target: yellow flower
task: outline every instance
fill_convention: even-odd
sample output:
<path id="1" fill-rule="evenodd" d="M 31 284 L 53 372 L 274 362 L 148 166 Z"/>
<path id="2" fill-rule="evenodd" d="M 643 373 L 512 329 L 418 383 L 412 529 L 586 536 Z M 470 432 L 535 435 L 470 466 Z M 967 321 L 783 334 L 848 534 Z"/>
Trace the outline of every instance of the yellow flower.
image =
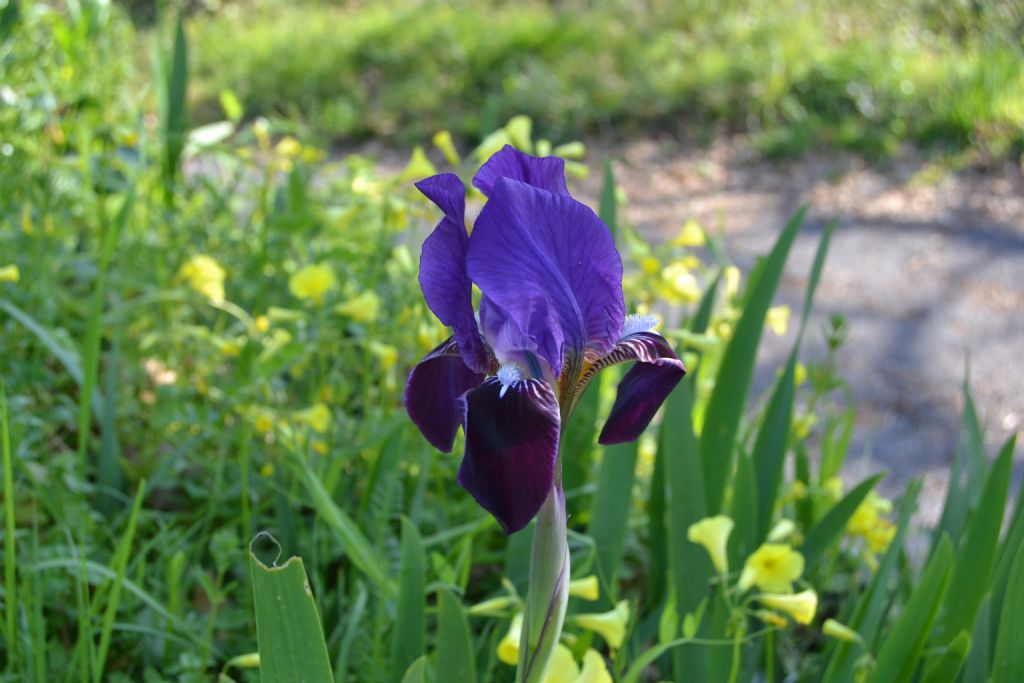
<path id="1" fill-rule="evenodd" d="M 311 300 L 318 305 L 322 303 L 325 294 L 337 283 L 333 272 L 329 266 L 322 264 L 306 265 L 294 273 L 289 280 L 289 289 L 296 298 L 304 300 Z"/>
<path id="2" fill-rule="evenodd" d="M 762 622 L 781 628 L 786 627 L 788 623 L 785 618 L 778 614 L 769 610 L 756 610 L 753 615 Z"/>
<path id="3" fill-rule="evenodd" d="M 592 575 L 579 579 L 570 581 L 568 589 L 570 596 L 577 597 L 590 601 L 596 601 L 599 597 L 599 583 L 597 575 Z"/>
<path id="4" fill-rule="evenodd" d="M 273 463 L 265 463 L 260 469 L 261 476 L 266 477 L 270 477 L 274 475 L 275 469 Z"/>
<path id="5" fill-rule="evenodd" d="M 20 280 L 20 269 L 15 263 L 0 267 L 0 282 L 18 283 Z"/>
<path id="6" fill-rule="evenodd" d="M 196 255 L 183 264 L 179 271 L 179 277 L 187 282 L 191 288 L 205 297 L 213 303 L 223 302 L 225 297 L 224 285 L 226 274 L 225 270 L 218 262 L 208 255 Z"/>
<path id="7" fill-rule="evenodd" d="M 824 635 L 843 641 L 851 643 L 863 643 L 860 634 L 847 626 L 833 619 L 826 619 L 823 624 L 822 631 Z"/>
<path id="8" fill-rule="evenodd" d="M 758 596 L 759 602 L 764 606 L 784 612 L 793 618 L 797 623 L 806 625 L 812 622 L 816 613 L 818 602 L 818 595 L 812 590 L 805 590 L 799 593 L 790 595 L 770 594 L 765 594 Z"/>
<path id="9" fill-rule="evenodd" d="M 688 530 L 687 537 L 691 542 L 703 545 L 706 549 L 716 570 L 721 574 L 728 573 L 727 543 L 735 522 L 730 517 L 723 515 L 718 515 L 713 517 L 703 519 L 691 525 Z"/>
<path id="10" fill-rule="evenodd" d="M 260 413 L 254 418 L 253 425 L 256 430 L 261 433 L 269 433 L 273 428 L 273 421 L 271 416 L 266 413 Z"/>
<path id="11" fill-rule="evenodd" d="M 879 519 L 876 524 L 864 538 L 870 551 L 874 553 L 881 553 L 887 550 L 893 539 L 896 532 L 896 527 L 892 522 L 886 519 Z"/>
<path id="12" fill-rule="evenodd" d="M 372 290 L 367 290 L 353 298 L 334 307 L 334 311 L 362 323 L 373 323 L 377 318 L 379 313 L 380 301 L 377 295 Z"/>
<path id="13" fill-rule="evenodd" d="M 297 422 L 307 425 L 314 431 L 318 433 L 323 433 L 328 430 L 332 417 L 329 409 L 324 403 L 317 403 L 308 408 L 295 412 L 292 417 Z"/>
<path id="14" fill-rule="evenodd" d="M 667 293 L 670 297 L 684 303 L 691 303 L 699 300 L 701 295 L 700 287 L 695 277 L 682 261 L 674 261 L 662 271 L 662 277 L 669 289 Z"/>
<path id="15" fill-rule="evenodd" d="M 684 224 L 677 236 L 672 240 L 672 244 L 676 246 L 687 247 L 697 247 L 704 246 L 706 242 L 706 237 L 703 229 L 699 222 L 693 219 L 689 219 Z"/>
<path id="16" fill-rule="evenodd" d="M 500 661 L 512 666 L 518 665 L 519 647 L 523 618 L 523 614 L 519 613 L 514 616 L 511 621 L 509 630 L 499 643 L 497 650 L 497 655 Z"/>
<path id="17" fill-rule="evenodd" d="M 626 630 L 630 616 L 629 601 L 623 600 L 616 604 L 615 608 L 607 612 L 591 614 L 581 614 L 574 617 L 574 622 L 582 628 L 599 633 L 612 649 L 617 649 L 621 646 L 626 634 Z"/>
<path id="18" fill-rule="evenodd" d="M 767 312 L 766 319 L 766 325 L 778 336 L 783 336 L 787 332 L 790 315 L 790 310 L 788 306 L 783 305 L 770 308 Z"/>
<path id="19" fill-rule="evenodd" d="M 837 501 L 842 498 L 844 486 L 841 478 L 837 476 L 833 476 L 826 480 L 823 485 L 825 489 L 826 493 L 830 500 Z"/>
<path id="20" fill-rule="evenodd" d="M 504 128 L 513 146 L 522 151 L 528 153 L 532 153 L 532 119 L 524 115 L 517 115 L 510 119 Z"/>
<path id="21" fill-rule="evenodd" d="M 724 271 L 725 288 L 727 299 L 733 299 L 738 295 L 741 278 L 741 272 L 737 266 L 728 266 Z"/>
<path id="22" fill-rule="evenodd" d="M 785 544 L 765 543 L 748 557 L 738 583 L 741 590 L 745 591 L 755 585 L 764 592 L 788 594 L 792 592 L 792 582 L 800 577 L 804 568 L 804 559 L 802 555 Z"/>
<path id="23" fill-rule="evenodd" d="M 660 271 L 662 267 L 658 257 L 651 255 L 646 255 L 640 262 L 641 269 L 648 275 L 652 275 Z"/>
<path id="24" fill-rule="evenodd" d="M 443 130 L 436 133 L 432 139 L 434 146 L 440 150 L 448 162 L 454 166 L 460 162 L 460 158 L 453 142 L 451 133 L 447 130 Z"/>
<path id="25" fill-rule="evenodd" d="M 570 649 L 561 643 L 556 643 L 543 674 L 542 683 L 575 683 L 581 673 Z"/>
<path id="26" fill-rule="evenodd" d="M 312 450 L 319 455 L 323 456 L 327 454 L 329 449 L 327 445 L 324 441 L 316 439 L 318 440 L 312 440 L 311 445 Z"/>
<path id="27" fill-rule="evenodd" d="M 255 318 L 254 323 L 255 328 L 257 332 L 262 333 L 267 332 L 270 328 L 270 323 L 269 319 L 267 315 L 260 315 Z"/>
<path id="28" fill-rule="evenodd" d="M 879 522 L 881 514 L 888 514 L 892 508 L 892 502 L 880 496 L 873 489 L 868 494 L 851 517 L 847 525 L 847 530 L 850 534 L 857 535 L 867 538 Z"/>
<path id="29" fill-rule="evenodd" d="M 768 532 L 767 541 L 774 543 L 779 543 L 784 541 L 791 537 L 796 530 L 796 525 L 792 520 L 786 519 L 782 519 L 774 525 L 772 529 Z"/>
<path id="30" fill-rule="evenodd" d="M 421 146 L 416 146 L 411 155 L 409 162 L 401 172 L 398 179 L 403 182 L 422 179 L 436 174 L 436 169 L 425 153 Z"/>
<path id="31" fill-rule="evenodd" d="M 375 341 L 370 341 L 368 345 L 369 350 L 377 359 L 382 369 L 385 373 L 397 364 L 398 356 L 398 349 L 391 345 L 382 343 Z"/>
<path id="32" fill-rule="evenodd" d="M 275 153 L 281 157 L 292 158 L 298 156 L 302 149 L 301 143 L 297 139 L 292 136 L 284 136 L 277 144 L 275 148 Z"/>
<path id="33" fill-rule="evenodd" d="M 614 683 L 610 673 L 608 671 L 606 663 L 600 653 L 593 649 L 589 648 L 584 654 L 582 672 L 574 683 Z"/>
<path id="34" fill-rule="evenodd" d="M 795 367 L 794 376 L 794 382 L 795 386 L 802 386 L 807 379 L 807 374 L 808 374 L 806 365 L 801 362 L 798 362 Z"/>

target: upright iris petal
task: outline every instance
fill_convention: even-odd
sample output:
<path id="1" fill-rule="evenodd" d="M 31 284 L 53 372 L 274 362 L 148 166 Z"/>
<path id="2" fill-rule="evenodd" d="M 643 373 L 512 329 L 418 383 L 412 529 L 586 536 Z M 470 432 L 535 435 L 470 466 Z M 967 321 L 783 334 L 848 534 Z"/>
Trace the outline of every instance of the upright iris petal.
<path id="1" fill-rule="evenodd" d="M 548 362 L 555 375 L 560 373 L 566 352 L 581 355 L 587 347 L 602 355 L 611 349 L 621 330 L 624 317 L 624 305 L 621 285 L 622 263 L 608 229 L 589 208 L 567 196 L 553 194 L 518 181 L 502 178 L 495 183 L 493 194 L 478 218 L 469 241 L 466 263 L 469 276 L 492 302 L 503 310 L 536 344 L 538 354 Z"/>
<path id="2" fill-rule="evenodd" d="M 555 157 L 533 157 L 507 145 L 496 153 L 482 166 L 473 179 L 473 185 L 487 196 L 492 196 L 495 185 L 500 178 L 507 178 L 520 181 L 555 194 L 569 196 L 565 178 L 563 158 Z"/>
<path id="3" fill-rule="evenodd" d="M 428 306 L 441 322 L 451 327 L 463 358 L 468 366 L 480 372 L 486 371 L 488 354 L 481 341 L 472 305 L 472 284 L 466 272 L 465 261 L 469 238 L 465 222 L 465 187 L 456 175 L 447 173 L 428 178 L 416 184 L 417 188 L 444 212 L 444 217 L 424 242 L 421 253 L 419 282 Z"/>

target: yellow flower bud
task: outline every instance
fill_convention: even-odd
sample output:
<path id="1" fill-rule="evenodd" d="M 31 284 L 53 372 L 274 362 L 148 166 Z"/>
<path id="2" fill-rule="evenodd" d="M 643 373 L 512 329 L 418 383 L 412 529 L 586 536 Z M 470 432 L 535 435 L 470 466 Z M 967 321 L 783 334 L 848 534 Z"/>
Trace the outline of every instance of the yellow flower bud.
<path id="1" fill-rule="evenodd" d="M 581 614 L 574 617 L 574 622 L 580 627 L 598 633 L 613 649 L 617 649 L 621 646 L 626 634 L 626 630 L 630 617 L 630 609 L 628 601 L 622 600 L 616 604 L 615 608 L 607 612 L 592 614 Z"/>
<path id="2" fill-rule="evenodd" d="M 329 428 L 332 417 L 330 410 L 324 403 L 317 403 L 306 409 L 294 412 L 292 416 L 294 421 L 307 425 L 314 431 L 318 433 L 325 433 Z"/>
<path id="3" fill-rule="evenodd" d="M 513 146 L 519 150 L 528 153 L 532 153 L 532 119 L 524 115 L 518 115 L 509 120 L 504 129 Z"/>
<path id="4" fill-rule="evenodd" d="M 415 146 L 411 156 L 409 162 L 399 175 L 398 179 L 403 182 L 422 179 L 436 174 L 437 170 L 429 159 L 421 146 Z"/>
<path id="5" fill-rule="evenodd" d="M 368 348 L 372 355 L 376 357 L 383 371 L 386 372 L 392 368 L 397 364 L 398 356 L 398 349 L 391 345 L 373 341 L 369 341 Z"/>
<path id="6" fill-rule="evenodd" d="M 591 575 L 583 578 L 570 581 L 568 589 L 570 596 L 576 597 L 590 601 L 596 601 L 599 597 L 599 581 L 597 575 Z"/>
<path id="7" fill-rule="evenodd" d="M 229 668 L 250 669 L 260 668 L 260 653 L 254 652 L 236 656 L 227 661 L 225 665 L 225 669 Z"/>
<path id="8" fill-rule="evenodd" d="M 523 614 L 519 613 L 514 616 L 511 621 L 509 630 L 499 643 L 497 650 L 497 655 L 500 661 L 511 666 L 516 666 L 518 662 L 520 637 L 522 628 Z"/>
<path id="9" fill-rule="evenodd" d="M 798 362 L 795 367 L 794 374 L 794 382 L 795 386 L 802 386 L 807 380 L 807 366 L 801 362 Z"/>
<path id="10" fill-rule="evenodd" d="M 762 591 L 787 594 L 792 592 L 792 582 L 800 577 L 804 569 L 804 557 L 786 544 L 765 543 L 747 558 L 738 583 L 739 588 L 744 592 L 755 585 Z"/>
<path id="11" fill-rule="evenodd" d="M 768 532 L 767 541 L 774 543 L 779 543 L 784 541 L 791 537 L 796 530 L 795 524 L 792 520 L 786 519 L 782 519 L 774 525 L 772 529 Z"/>
<path id="12" fill-rule="evenodd" d="M 15 263 L 0 267 L 0 282 L 18 283 L 20 280 L 20 269 Z"/>
<path id="13" fill-rule="evenodd" d="M 761 621 L 768 624 L 781 628 L 787 627 L 788 623 L 786 619 L 777 613 L 767 610 L 756 610 L 753 615 Z"/>
<path id="14" fill-rule="evenodd" d="M 586 153 L 586 148 L 583 142 L 579 141 L 573 141 L 555 147 L 553 151 L 553 155 L 568 159 L 582 159 Z"/>
<path id="15" fill-rule="evenodd" d="M 362 323 L 371 323 L 377 320 L 380 306 L 380 301 L 376 293 L 371 290 L 367 290 L 353 298 L 334 307 L 334 311 Z"/>
<path id="16" fill-rule="evenodd" d="M 846 642 L 852 643 L 863 644 L 860 634 L 847 626 L 833 619 L 826 619 L 823 624 L 822 631 L 824 635 Z"/>
<path id="17" fill-rule="evenodd" d="M 454 145 L 451 133 L 447 130 L 443 130 L 436 133 L 433 137 L 432 141 L 435 147 L 439 149 L 449 163 L 456 166 L 460 161 L 460 157 Z"/>
<path id="18" fill-rule="evenodd" d="M 518 604 L 519 600 L 514 596 L 506 595 L 490 599 L 469 607 L 467 611 L 470 616 L 481 616 L 500 617 L 504 615 L 506 610 L 510 607 Z"/>
<path id="19" fill-rule="evenodd" d="M 759 602 L 765 606 L 786 613 L 798 623 L 806 625 L 812 622 L 816 613 L 818 602 L 818 595 L 812 590 L 805 590 L 799 593 L 790 595 L 786 594 L 765 594 L 758 596 Z"/>
<path id="20" fill-rule="evenodd" d="M 734 266 L 728 266 L 724 271 L 725 290 L 727 299 L 733 299 L 738 295 L 741 278 L 741 273 L 738 267 Z"/>
<path id="21" fill-rule="evenodd" d="M 687 537 L 690 541 L 704 546 L 708 553 L 715 568 L 720 574 L 728 573 L 728 564 L 727 545 L 730 534 L 734 527 L 734 522 L 730 517 L 723 515 L 718 515 L 713 517 L 703 519 L 691 525 L 688 530 Z"/>
<path id="22" fill-rule="evenodd" d="M 766 325 L 778 336 L 783 336 L 787 332 L 790 315 L 790 310 L 788 306 L 783 305 L 770 308 L 767 312 L 766 319 Z"/>
<path id="23" fill-rule="evenodd" d="M 314 264 L 305 266 L 294 273 L 289 279 L 289 291 L 297 298 L 303 300 L 312 300 L 317 306 L 321 304 L 326 293 L 335 286 L 336 280 L 333 272 L 329 266 L 322 264 Z"/>
<path id="24" fill-rule="evenodd" d="M 700 223 L 693 219 L 689 219 L 684 224 L 677 236 L 672 240 L 672 244 L 676 246 L 687 247 L 700 247 L 706 245 L 706 238 L 705 233 Z"/>

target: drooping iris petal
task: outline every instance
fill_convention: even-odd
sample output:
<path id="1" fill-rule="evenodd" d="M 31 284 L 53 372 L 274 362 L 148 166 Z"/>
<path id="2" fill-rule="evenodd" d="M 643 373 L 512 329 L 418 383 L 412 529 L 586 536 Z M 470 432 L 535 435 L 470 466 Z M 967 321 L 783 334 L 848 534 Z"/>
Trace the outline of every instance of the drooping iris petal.
<path id="1" fill-rule="evenodd" d="M 466 272 L 465 263 L 468 244 L 468 235 L 465 224 L 465 187 L 455 174 L 446 173 L 433 176 L 417 183 L 416 187 L 444 212 L 444 217 L 423 243 L 420 261 L 419 282 L 428 306 L 441 322 L 451 327 L 464 360 L 472 369 L 483 372 L 486 368 L 488 353 L 481 340 L 474 315 L 472 301 L 472 285 Z"/>
<path id="2" fill-rule="evenodd" d="M 624 313 L 621 260 L 608 229 L 591 209 L 567 196 L 557 195 L 508 178 L 500 178 L 495 184 L 493 193 L 477 220 L 469 242 L 466 263 L 469 276 L 495 305 L 501 308 L 536 345 L 537 353 L 548 362 L 555 375 L 560 374 L 565 353 L 581 354 L 587 347 L 600 356 L 610 351 L 622 328 Z"/>
<path id="3" fill-rule="evenodd" d="M 619 383 L 617 396 L 606 422 L 599 437 L 599 443 L 606 445 L 631 441 L 637 438 L 647 426 L 662 403 L 686 373 L 685 368 L 667 341 L 655 332 L 639 332 L 623 338 L 609 354 L 585 370 L 580 389 L 600 369 L 619 362 L 637 361 Z"/>
<path id="4" fill-rule="evenodd" d="M 505 145 L 501 150 L 491 156 L 479 170 L 471 183 L 485 195 L 492 196 L 497 179 L 504 177 L 523 182 L 555 194 L 569 196 L 565 178 L 564 161 L 558 157 L 535 157 L 521 152 L 510 145 Z"/>
<path id="5" fill-rule="evenodd" d="M 560 430 L 559 405 L 550 385 L 542 380 L 525 379 L 505 384 L 493 376 L 461 398 L 466 446 L 458 477 L 459 482 L 481 506 L 494 515 L 507 533 L 512 533 L 526 526 L 540 508 L 552 487 Z"/>
<path id="6" fill-rule="evenodd" d="M 461 395 L 479 385 L 484 380 L 484 375 L 473 371 L 464 363 L 454 337 L 445 341 L 424 358 L 411 372 L 406 385 L 404 401 L 409 416 L 430 443 L 443 452 L 451 452 L 455 436 L 462 419 L 462 411 L 459 399 Z"/>

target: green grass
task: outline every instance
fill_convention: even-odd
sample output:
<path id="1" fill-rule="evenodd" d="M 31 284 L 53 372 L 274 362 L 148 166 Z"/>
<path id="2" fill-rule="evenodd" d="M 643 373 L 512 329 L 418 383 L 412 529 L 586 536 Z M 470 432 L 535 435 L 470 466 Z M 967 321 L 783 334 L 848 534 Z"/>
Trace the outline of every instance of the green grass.
<path id="1" fill-rule="evenodd" d="M 646 3 L 614 0 L 587 4 L 485 2 L 379 3 L 350 7 L 311 3 L 259 3 L 242 10 L 194 18 L 190 26 L 197 43 L 195 105 L 201 116 L 219 118 L 218 96 L 224 89 L 237 92 L 249 115 L 298 116 L 333 139 L 387 136 L 407 143 L 446 128 L 466 138 L 477 138 L 514 114 L 530 114 L 544 135 L 563 136 L 658 129 L 700 138 L 721 126 L 750 132 L 765 153 L 783 155 L 822 146 L 856 150 L 876 157 L 894 154 L 905 141 L 959 151 L 971 147 L 996 156 L 1021 153 L 1024 124 L 1024 75 L 1021 70 L 1023 13 L 1012 3 L 992 3 L 973 15 L 938 9 L 924 0 L 901 5 L 821 1 Z"/>

